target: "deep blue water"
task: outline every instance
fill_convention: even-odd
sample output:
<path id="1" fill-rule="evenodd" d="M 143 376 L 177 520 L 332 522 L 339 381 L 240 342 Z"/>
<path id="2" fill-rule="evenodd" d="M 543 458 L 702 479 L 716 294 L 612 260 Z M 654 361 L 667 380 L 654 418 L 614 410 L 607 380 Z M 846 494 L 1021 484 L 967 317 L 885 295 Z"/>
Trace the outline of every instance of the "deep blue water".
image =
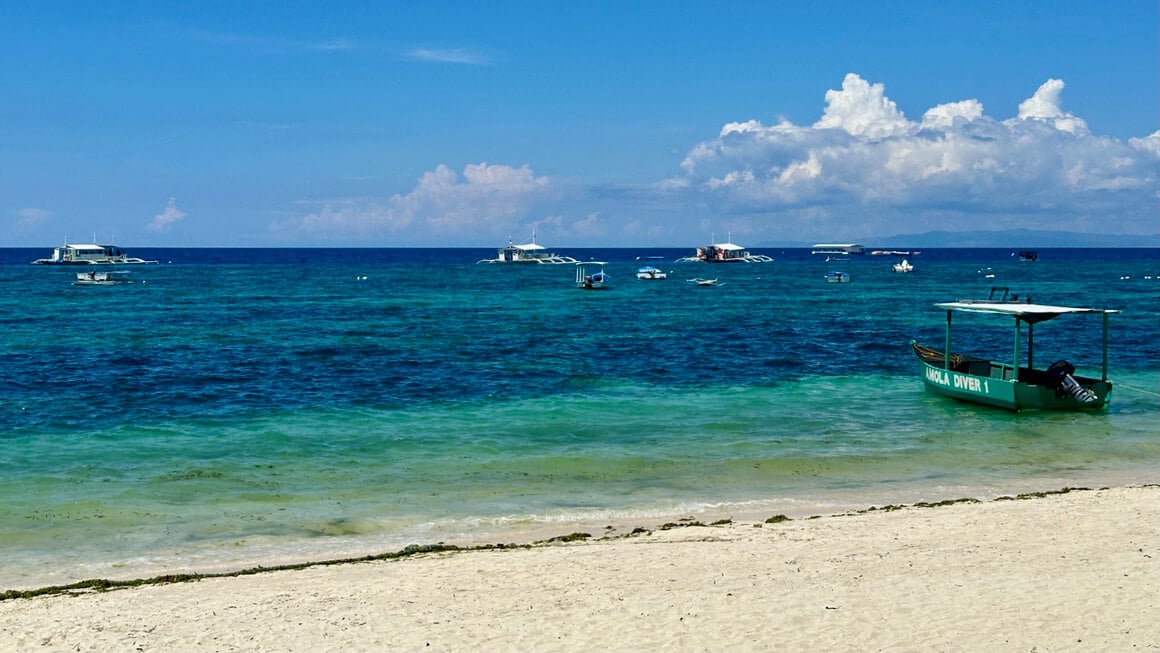
<path id="1" fill-rule="evenodd" d="M 686 250 L 557 250 L 578 258 L 607 260 L 614 288 L 591 293 L 574 288 L 572 266 L 476 265 L 495 249 L 128 249 L 158 265 L 128 266 L 132 283 L 109 287 L 73 287 L 76 268 L 27 265 L 47 251 L 0 249 L 0 467 L 1 588 L 72 579 L 305 558 L 584 521 L 660 520 L 685 513 L 806 510 L 897 497 L 942 498 L 1074 482 L 1153 482 L 1160 446 L 1160 251 L 1153 249 L 1045 249 L 1036 263 L 1020 262 L 1011 250 L 935 249 L 911 258 L 916 272 L 896 275 L 887 255 L 828 263 L 806 250 L 754 249 L 777 259 L 773 264 L 673 264 Z M 944 317 L 933 302 L 984 297 L 997 284 L 1043 303 L 1114 308 L 1109 374 L 1117 386 L 1109 409 L 1097 414 L 1011 414 L 926 395 L 907 344 L 912 337 L 941 346 Z M 1067 357 L 1083 372 L 1099 372 L 1099 322 L 1072 315 L 1036 328 L 1036 361 Z M 1005 358 L 1011 347 L 1010 325 L 979 320 L 956 325 L 956 349 Z M 665 281 L 637 281 L 634 270 L 647 262 L 670 272 Z M 839 267 L 853 276 L 849 284 L 826 284 L 823 273 Z M 718 286 L 705 288 L 687 281 L 715 276 Z"/>

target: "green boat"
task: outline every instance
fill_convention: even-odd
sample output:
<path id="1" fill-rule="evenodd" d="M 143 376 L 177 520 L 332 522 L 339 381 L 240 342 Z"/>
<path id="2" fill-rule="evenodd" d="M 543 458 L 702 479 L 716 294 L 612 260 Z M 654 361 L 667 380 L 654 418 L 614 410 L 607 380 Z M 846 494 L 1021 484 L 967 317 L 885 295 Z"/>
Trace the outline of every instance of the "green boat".
<path id="1" fill-rule="evenodd" d="M 912 339 L 910 344 L 918 360 L 923 381 L 928 391 L 960 400 L 1017 411 L 1038 410 L 1097 410 L 1107 407 L 1113 384 L 1107 377 L 1107 351 L 1109 315 L 1120 311 L 1111 309 L 1077 308 L 1008 301 L 1007 289 L 1003 289 L 1003 298 L 978 301 L 967 300 L 934 304 L 935 307 L 946 311 L 946 336 L 943 350 L 922 345 Z M 1100 378 L 1075 375 L 1075 367 L 1066 360 L 1059 360 L 1042 370 L 1034 367 L 1034 326 L 1061 315 L 1102 315 L 1102 365 Z M 1014 318 L 1014 352 L 1008 361 L 995 361 L 953 353 L 951 348 L 952 316 L 957 312 L 987 314 Z M 1022 364 L 1020 347 L 1024 323 L 1026 326 L 1026 365 Z"/>

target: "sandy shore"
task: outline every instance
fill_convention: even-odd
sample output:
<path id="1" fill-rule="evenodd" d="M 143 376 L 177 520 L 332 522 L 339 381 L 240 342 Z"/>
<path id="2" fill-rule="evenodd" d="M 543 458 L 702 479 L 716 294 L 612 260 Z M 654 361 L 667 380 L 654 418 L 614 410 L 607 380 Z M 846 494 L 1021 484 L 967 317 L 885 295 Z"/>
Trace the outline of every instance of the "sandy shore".
<path id="1" fill-rule="evenodd" d="M 0 601 L 0 651 L 311 651 L 366 650 L 483 651 L 1160 651 L 1160 486 L 1067 492 L 1036 498 L 871 511 L 781 522 L 679 527 L 624 537 L 511 549 L 426 553 L 394 560 L 347 564 L 70 595 L 53 595 Z"/>

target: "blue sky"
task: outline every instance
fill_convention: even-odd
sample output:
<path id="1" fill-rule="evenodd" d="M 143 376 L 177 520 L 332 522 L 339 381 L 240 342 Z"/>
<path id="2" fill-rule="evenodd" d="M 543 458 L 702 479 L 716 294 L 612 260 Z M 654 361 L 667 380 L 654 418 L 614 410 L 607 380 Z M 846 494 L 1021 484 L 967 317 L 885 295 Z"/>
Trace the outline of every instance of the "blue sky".
<path id="1" fill-rule="evenodd" d="M 1098 233 L 1160 233 L 1160 19 L 1157 2 L 835 2 L 339 2 L 84 3 L 11 1 L 0 5 L 0 246 L 46 246 L 95 238 L 128 246 L 492 246 L 532 236 L 551 246 L 694 246 L 730 237 L 737 243 L 858 240 L 937 230 L 1045 229 Z"/>

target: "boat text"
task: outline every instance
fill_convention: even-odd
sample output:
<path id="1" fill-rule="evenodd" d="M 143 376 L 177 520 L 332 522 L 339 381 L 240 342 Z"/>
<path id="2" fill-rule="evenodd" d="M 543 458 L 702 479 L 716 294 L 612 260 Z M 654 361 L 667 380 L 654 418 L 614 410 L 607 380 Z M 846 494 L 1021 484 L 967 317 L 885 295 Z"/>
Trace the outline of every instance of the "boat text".
<path id="1" fill-rule="evenodd" d="M 974 392 L 989 393 L 989 382 L 975 377 L 955 373 L 951 373 L 931 367 L 926 367 L 926 378 L 929 382 L 936 383 L 940 385 L 966 391 Z"/>

